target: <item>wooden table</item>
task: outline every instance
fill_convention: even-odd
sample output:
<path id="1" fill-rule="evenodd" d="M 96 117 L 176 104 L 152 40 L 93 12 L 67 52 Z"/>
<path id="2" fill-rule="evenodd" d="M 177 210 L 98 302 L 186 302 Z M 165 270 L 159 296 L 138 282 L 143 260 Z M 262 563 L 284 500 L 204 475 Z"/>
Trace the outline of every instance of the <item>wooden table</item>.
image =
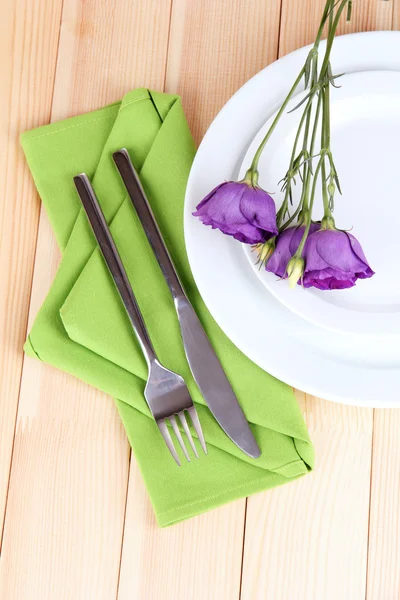
<path id="1" fill-rule="evenodd" d="M 316 472 L 298 482 L 243 500 L 163 531 L 156 527 L 146 492 L 112 400 L 77 380 L 23 355 L 22 347 L 26 333 L 54 277 L 60 256 L 18 144 L 20 131 L 99 107 L 120 98 L 129 89 L 142 85 L 181 94 L 189 122 L 197 143 L 222 105 L 249 77 L 277 58 L 311 41 L 325 0 L 51 0 L 2 0 L 0 7 L 1 106 L 0 205 L 0 528 L 2 539 L 0 567 L 0 596 L 1 600 L 277 600 L 394 600 L 400 598 L 400 411 L 361 409 L 336 405 L 297 393 L 317 450 Z M 400 0 L 354 0 L 354 19 L 347 31 L 398 28 L 400 24 Z"/>

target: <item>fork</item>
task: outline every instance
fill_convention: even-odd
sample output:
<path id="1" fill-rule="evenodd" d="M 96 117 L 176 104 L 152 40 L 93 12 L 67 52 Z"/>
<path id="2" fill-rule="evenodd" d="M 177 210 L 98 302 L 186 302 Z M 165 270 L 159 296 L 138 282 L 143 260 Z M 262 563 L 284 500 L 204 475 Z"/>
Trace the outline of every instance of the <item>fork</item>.
<path id="1" fill-rule="evenodd" d="M 82 173 L 74 178 L 74 182 L 94 234 L 124 305 L 134 331 L 145 357 L 148 368 L 148 377 L 144 393 L 145 399 L 167 446 L 176 463 L 180 466 L 180 460 L 167 425 L 168 419 L 185 457 L 190 463 L 190 458 L 177 421 L 177 416 L 195 455 L 198 459 L 198 453 L 187 422 L 185 411 L 189 413 L 194 428 L 204 453 L 208 453 L 200 421 L 186 384 L 181 376 L 163 366 L 159 361 L 146 328 L 144 320 L 121 259 L 89 179 L 86 174 Z"/>

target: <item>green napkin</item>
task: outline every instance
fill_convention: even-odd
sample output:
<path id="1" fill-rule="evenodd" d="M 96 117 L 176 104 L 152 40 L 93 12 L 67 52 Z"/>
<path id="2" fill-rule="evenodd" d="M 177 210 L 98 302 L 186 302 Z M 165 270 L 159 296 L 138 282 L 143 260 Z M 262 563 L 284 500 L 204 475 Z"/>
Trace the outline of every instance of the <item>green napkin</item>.
<path id="1" fill-rule="evenodd" d="M 313 464 L 313 450 L 302 416 L 291 389 L 264 372 L 242 354 L 222 332 L 207 310 L 195 286 L 185 251 L 183 231 L 183 207 L 185 186 L 195 151 L 179 97 L 140 89 L 127 94 L 122 101 L 87 115 L 79 116 L 24 133 L 21 138 L 25 154 L 63 255 L 54 283 L 35 321 L 25 346 L 26 353 L 76 376 L 113 396 L 147 487 L 159 526 L 166 526 L 239 498 L 293 480 L 309 471 Z M 251 460 L 231 442 L 214 420 L 194 382 L 185 359 L 176 315 L 168 289 L 112 160 L 112 153 L 122 147 L 127 148 L 139 173 L 157 219 L 186 290 L 220 359 L 243 408 L 262 451 L 261 459 Z M 96 244 L 73 184 L 73 176 L 85 171 L 91 179 L 126 268 L 160 360 L 185 378 L 196 405 L 208 445 L 209 454 L 187 464 L 183 457 L 181 469 L 174 463 L 143 398 L 147 369 L 122 304 Z"/>

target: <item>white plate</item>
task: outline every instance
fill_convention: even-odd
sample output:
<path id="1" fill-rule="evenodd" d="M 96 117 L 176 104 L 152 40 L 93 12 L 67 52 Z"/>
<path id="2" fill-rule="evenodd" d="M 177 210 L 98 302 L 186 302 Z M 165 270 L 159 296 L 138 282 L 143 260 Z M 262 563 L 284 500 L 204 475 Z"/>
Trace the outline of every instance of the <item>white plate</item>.
<path id="1" fill-rule="evenodd" d="M 361 280 L 351 289 L 336 291 L 296 288 L 290 289 L 287 282 L 256 266 L 254 253 L 249 245 L 242 245 L 256 274 L 276 298 L 297 314 L 322 327 L 348 333 L 384 335 L 400 335 L 400 282 L 395 275 L 399 262 L 398 239 L 398 220 L 390 217 L 396 215 L 399 202 L 398 183 L 398 148 L 400 137 L 400 72 L 375 71 L 347 75 L 341 79 L 341 89 L 332 89 L 331 119 L 332 148 L 344 196 L 336 195 L 335 219 L 338 227 L 352 232 L 361 243 L 371 266 L 376 273 L 371 279 Z M 284 114 L 259 161 L 260 183 L 263 188 L 275 192 L 274 199 L 278 208 L 284 198 L 276 182 L 286 173 L 302 110 Z M 243 162 L 240 177 L 244 176 L 254 154 L 272 121 L 272 116 L 253 140 Z M 316 197 L 313 218 L 319 221 L 323 215 L 321 192 Z M 288 111 L 295 107 L 304 95 L 304 92 L 289 103 Z M 299 184 L 294 190 L 295 206 L 301 190 Z"/>
<path id="2" fill-rule="evenodd" d="M 375 336 L 346 334 L 321 328 L 297 316 L 274 298 L 252 271 L 239 243 L 203 225 L 191 215 L 197 203 L 216 185 L 226 179 L 236 178 L 246 150 L 259 129 L 278 107 L 304 61 L 308 50 L 304 48 L 272 64 L 253 78 L 235 94 L 219 114 L 208 131 L 197 153 L 188 183 L 185 206 L 185 237 L 190 264 L 200 291 L 209 309 L 224 331 L 241 350 L 262 368 L 280 379 L 309 393 L 332 400 L 366 406 L 400 406 L 400 339 L 396 336 Z M 335 42 L 332 58 L 334 72 L 348 72 L 387 70 L 400 71 L 400 53 L 394 50 L 400 47 L 400 32 L 373 32 L 339 37 Z"/>

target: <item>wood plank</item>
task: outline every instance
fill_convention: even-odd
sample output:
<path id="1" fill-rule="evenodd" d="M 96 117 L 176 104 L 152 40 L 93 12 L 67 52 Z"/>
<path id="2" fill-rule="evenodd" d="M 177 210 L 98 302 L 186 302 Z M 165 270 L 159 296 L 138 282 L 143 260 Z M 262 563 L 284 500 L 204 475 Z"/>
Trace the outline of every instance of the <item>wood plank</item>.
<path id="1" fill-rule="evenodd" d="M 232 600 L 239 597 L 245 501 L 240 501 L 165 530 L 158 530 L 154 522 L 149 502 L 137 473 L 137 468 L 132 461 L 118 600 L 127 600 L 132 598 L 166 600 L 204 600 Z M 279 1 L 254 0 L 250 11 L 247 5 L 239 0 L 231 1 L 228 12 L 225 0 L 174 0 L 173 6 L 166 83 L 166 91 L 181 93 L 189 123 L 197 141 L 203 135 L 211 120 L 227 100 L 243 83 L 264 66 L 276 58 L 279 24 Z"/>
<path id="2" fill-rule="evenodd" d="M 282 34 L 280 39 L 279 54 L 283 56 L 296 49 L 314 41 L 316 33 L 325 4 L 325 0 L 302 0 L 302 2 L 294 2 L 290 0 L 283 0 L 282 7 L 282 23 L 281 28 Z M 344 17 L 339 27 L 339 34 L 343 34 L 361 31 L 392 29 L 392 18 L 393 6 L 392 1 L 378 0 L 362 0 L 353 3 L 353 9 L 351 22 L 347 23 Z"/>
<path id="3" fill-rule="evenodd" d="M 244 523 L 244 501 L 238 501 L 221 508 L 166 529 L 161 530 L 156 526 L 153 511 L 136 464 L 132 461 L 129 489 L 120 582 L 118 599 L 164 600 L 232 600 L 239 597 Z"/>
<path id="4" fill-rule="evenodd" d="M 240 0 L 231 0 L 228 10 L 226 0 L 174 0 L 172 17 L 166 85 L 166 91 L 177 91 L 182 95 L 183 103 L 191 130 L 197 143 L 202 138 L 212 120 L 227 101 L 247 80 L 276 58 L 278 41 L 280 13 L 280 0 L 254 0 L 250 5 Z"/>
<path id="5" fill-rule="evenodd" d="M 400 597 L 400 522 L 399 515 L 400 493 L 400 443 L 399 439 L 400 413 L 398 409 L 376 409 L 374 421 L 373 454 L 371 489 L 371 500 L 368 561 L 367 600 L 394 600 Z"/>
<path id="6" fill-rule="evenodd" d="M 3 0 L 0 5 L 0 54 L 1 58 L 0 133 L 0 182 L 1 190 L 0 213 L 0 473 L 0 547 L 8 485 L 23 358 L 22 348 L 25 336 L 39 216 L 39 202 L 19 145 L 19 135 L 21 131 L 48 121 L 50 114 L 57 52 L 58 34 L 62 0 L 39 0 L 34 4 L 28 0 Z"/>
<path id="7" fill-rule="evenodd" d="M 102 394 L 67 375 L 27 358 L 23 370 L 14 458 L 12 466 L 0 574 L 0 597 L 26 600 L 83 599 L 109 600 L 116 597 L 125 509 L 129 462 L 129 447 L 113 402 Z M 152 86 L 162 87 L 164 81 L 171 2 L 150 3 L 145 0 L 111 3 L 83 0 L 64 0 L 52 120 L 97 107 L 120 98 L 126 91 L 145 82 Z M 59 255 L 46 216 L 41 213 L 30 316 L 32 320 L 50 285 L 59 261 Z"/>
<path id="8" fill-rule="evenodd" d="M 373 448 L 372 462 L 369 539 L 368 556 L 367 591 L 367 600 L 393 600 L 400 597 L 400 548 L 399 544 L 400 534 L 400 523 L 398 515 L 398 507 L 400 503 L 399 473 L 400 457 L 400 442 L 398 433 L 400 425 L 400 412 L 396 409 L 391 410 L 375 409 L 374 414 Z M 400 26 L 400 0 L 393 0 L 393 29 L 398 30 Z"/>
<path id="9" fill-rule="evenodd" d="M 61 600 L 94 598 L 108 600 L 116 597 L 117 584 L 129 461 L 129 453 L 123 430 L 110 399 L 76 380 L 45 366 L 38 371 L 30 359 L 24 371 L 21 398 L 23 405 L 19 412 L 0 572 L 0 598 L 33 600 Z"/>
<path id="10" fill-rule="evenodd" d="M 315 445 L 317 460 L 315 472 L 296 482 L 248 499 L 241 600 L 273 598 L 279 600 L 302 598 L 309 600 L 360 600 L 365 598 L 366 560 L 367 546 L 372 424 L 372 410 L 349 408 L 310 397 L 304 398 L 299 392 L 298 396 L 304 409 L 312 439 Z"/>
<path id="11" fill-rule="evenodd" d="M 365 597 L 366 580 L 373 411 L 336 405 L 311 397 L 305 397 L 298 393 L 316 447 L 317 463 L 315 472 L 310 476 L 291 485 L 248 499 L 242 584 L 242 599 L 271 598 L 282 600 L 295 597 L 309 600 L 340 599 L 358 600 Z M 280 45 L 280 55 L 312 42 L 324 2 L 283 0 Z M 342 25 L 340 32 L 391 28 L 391 3 L 367 1 L 356 3 L 351 26 Z"/>

